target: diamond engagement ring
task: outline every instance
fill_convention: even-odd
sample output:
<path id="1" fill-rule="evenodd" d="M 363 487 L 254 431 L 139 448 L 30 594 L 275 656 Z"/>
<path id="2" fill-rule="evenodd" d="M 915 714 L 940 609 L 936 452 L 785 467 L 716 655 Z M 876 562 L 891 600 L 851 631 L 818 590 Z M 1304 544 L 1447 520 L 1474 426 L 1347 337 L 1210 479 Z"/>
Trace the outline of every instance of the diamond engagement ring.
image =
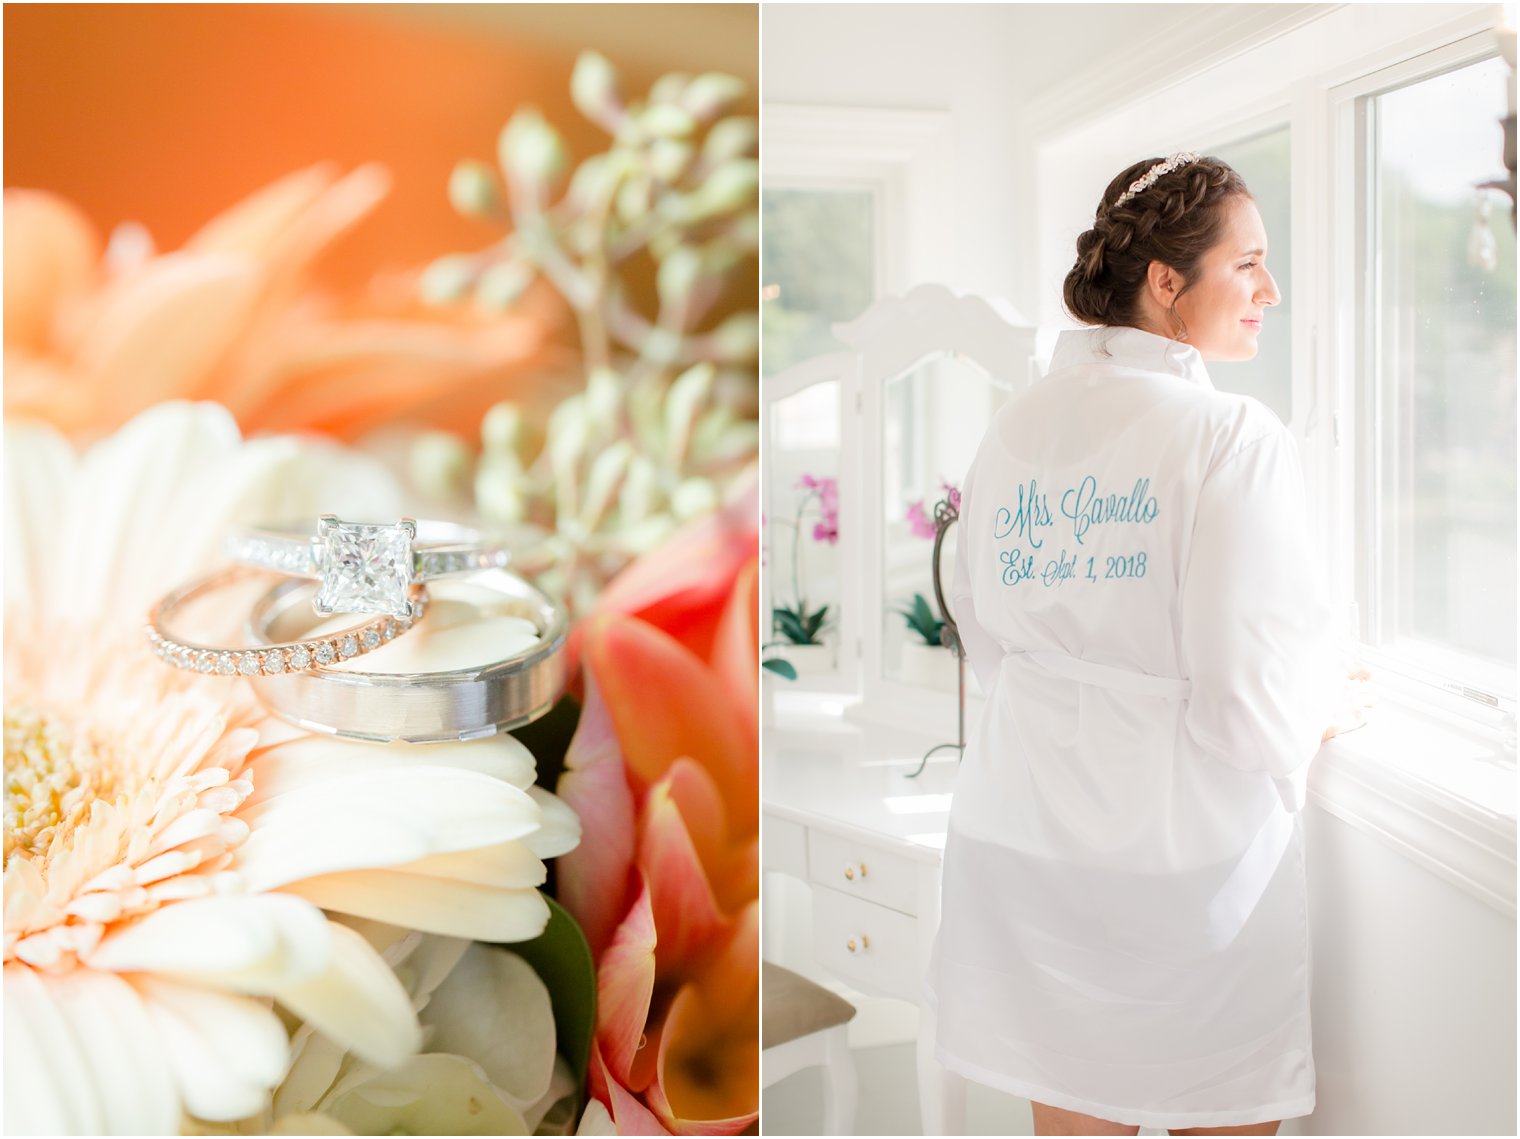
<path id="1" fill-rule="evenodd" d="M 169 631 L 183 609 L 244 579 L 267 576 L 258 570 L 232 567 L 200 579 L 167 594 L 151 609 L 145 631 L 155 655 L 173 667 L 208 674 L 254 677 L 299 673 L 369 653 L 408 630 L 425 611 L 428 599 L 424 585 L 412 585 L 407 595 L 408 611 L 402 615 L 373 617 L 324 636 L 240 648 L 208 645 L 180 638 Z"/>
<path id="2" fill-rule="evenodd" d="M 505 548 L 484 543 L 478 531 L 450 523 L 402 519 L 394 525 L 348 522 L 329 514 L 320 516 L 315 537 L 306 529 L 259 528 L 242 531 L 229 538 L 225 551 L 233 560 L 259 568 L 321 581 L 311 603 L 317 613 L 383 613 L 396 617 L 417 616 L 410 587 L 441 577 L 507 566 L 510 556 Z"/>

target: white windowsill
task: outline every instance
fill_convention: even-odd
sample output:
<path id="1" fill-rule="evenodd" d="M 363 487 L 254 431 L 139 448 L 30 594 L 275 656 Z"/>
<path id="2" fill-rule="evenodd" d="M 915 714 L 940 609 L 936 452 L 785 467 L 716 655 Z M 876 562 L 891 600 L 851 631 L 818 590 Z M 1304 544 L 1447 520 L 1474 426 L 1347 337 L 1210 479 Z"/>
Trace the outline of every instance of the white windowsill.
<path id="1" fill-rule="evenodd" d="M 1326 743 L 1311 763 L 1308 801 L 1392 848 L 1503 913 L 1516 916 L 1516 820 L 1517 776 L 1513 757 L 1502 758 L 1499 733 L 1425 707 L 1383 687 L 1383 691 L 1365 726 Z M 955 721 L 954 695 L 925 691 L 922 701 L 871 708 L 848 697 L 833 697 L 831 712 L 920 731 L 927 722 L 944 725 L 952 739 Z M 976 724 L 983 702 L 975 696 L 968 700 L 968 726 Z"/>
<path id="2" fill-rule="evenodd" d="M 1382 704 L 1374 709 L 1367 725 L 1325 744 L 1310 768 L 1309 801 L 1382 842 L 1512 918 L 1516 913 L 1516 771 L 1513 758 L 1504 759 L 1494 733 L 1468 727 L 1406 704 Z"/>

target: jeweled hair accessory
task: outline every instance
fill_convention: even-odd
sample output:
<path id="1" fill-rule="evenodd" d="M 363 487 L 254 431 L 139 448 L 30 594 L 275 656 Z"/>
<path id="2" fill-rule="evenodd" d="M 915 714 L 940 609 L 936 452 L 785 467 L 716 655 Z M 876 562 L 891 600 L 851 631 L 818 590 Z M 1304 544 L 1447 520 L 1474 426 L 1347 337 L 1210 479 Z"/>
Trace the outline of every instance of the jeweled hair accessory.
<path id="1" fill-rule="evenodd" d="M 1180 152 L 1172 155 L 1164 161 L 1153 166 L 1140 178 L 1131 183 L 1127 190 L 1116 199 L 1114 207 L 1122 206 L 1130 199 L 1149 188 L 1161 177 L 1183 166 L 1199 160 L 1201 156 L 1195 152 Z"/>

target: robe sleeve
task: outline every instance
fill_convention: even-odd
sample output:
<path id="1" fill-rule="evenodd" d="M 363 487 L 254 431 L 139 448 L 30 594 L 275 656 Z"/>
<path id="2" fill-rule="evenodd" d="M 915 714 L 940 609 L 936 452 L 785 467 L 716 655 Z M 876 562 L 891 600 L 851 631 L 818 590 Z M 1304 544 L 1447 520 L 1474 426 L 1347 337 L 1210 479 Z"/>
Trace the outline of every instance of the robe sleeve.
<path id="1" fill-rule="evenodd" d="M 1329 634 L 1330 610 L 1306 525 L 1303 481 L 1293 437 L 1281 425 L 1226 459 L 1207 476 L 1201 492 L 1181 594 L 1181 664 L 1193 687 L 1184 719 L 1187 733 L 1208 754 L 1235 768 L 1269 774 L 1287 811 L 1299 811 L 1305 803 L 1308 769 L 1331 718 L 1339 686 Z"/>
<path id="2" fill-rule="evenodd" d="M 974 464 L 964 479 L 957 530 L 956 555 L 951 592 L 951 609 L 966 657 L 984 693 L 990 697 L 995 689 L 995 682 L 1005 654 L 999 642 L 980 624 L 976 613 L 971 568 L 981 546 L 972 530 L 971 517 Z"/>

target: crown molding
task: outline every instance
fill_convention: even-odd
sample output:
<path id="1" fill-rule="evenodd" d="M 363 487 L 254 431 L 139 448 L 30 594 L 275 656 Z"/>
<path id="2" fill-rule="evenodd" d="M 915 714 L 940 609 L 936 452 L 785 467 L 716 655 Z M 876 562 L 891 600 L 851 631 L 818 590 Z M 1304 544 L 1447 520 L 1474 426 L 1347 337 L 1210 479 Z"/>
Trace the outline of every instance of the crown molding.
<path id="1" fill-rule="evenodd" d="M 1180 21 L 1174 21 L 1135 41 L 1120 59 L 1109 57 L 1075 72 L 1024 104 L 1025 137 L 1037 140 L 1072 127 L 1120 103 L 1160 92 L 1347 6 L 1343 4 L 1272 4 L 1188 5 L 1192 9 L 1185 18 L 1185 37 Z"/>

